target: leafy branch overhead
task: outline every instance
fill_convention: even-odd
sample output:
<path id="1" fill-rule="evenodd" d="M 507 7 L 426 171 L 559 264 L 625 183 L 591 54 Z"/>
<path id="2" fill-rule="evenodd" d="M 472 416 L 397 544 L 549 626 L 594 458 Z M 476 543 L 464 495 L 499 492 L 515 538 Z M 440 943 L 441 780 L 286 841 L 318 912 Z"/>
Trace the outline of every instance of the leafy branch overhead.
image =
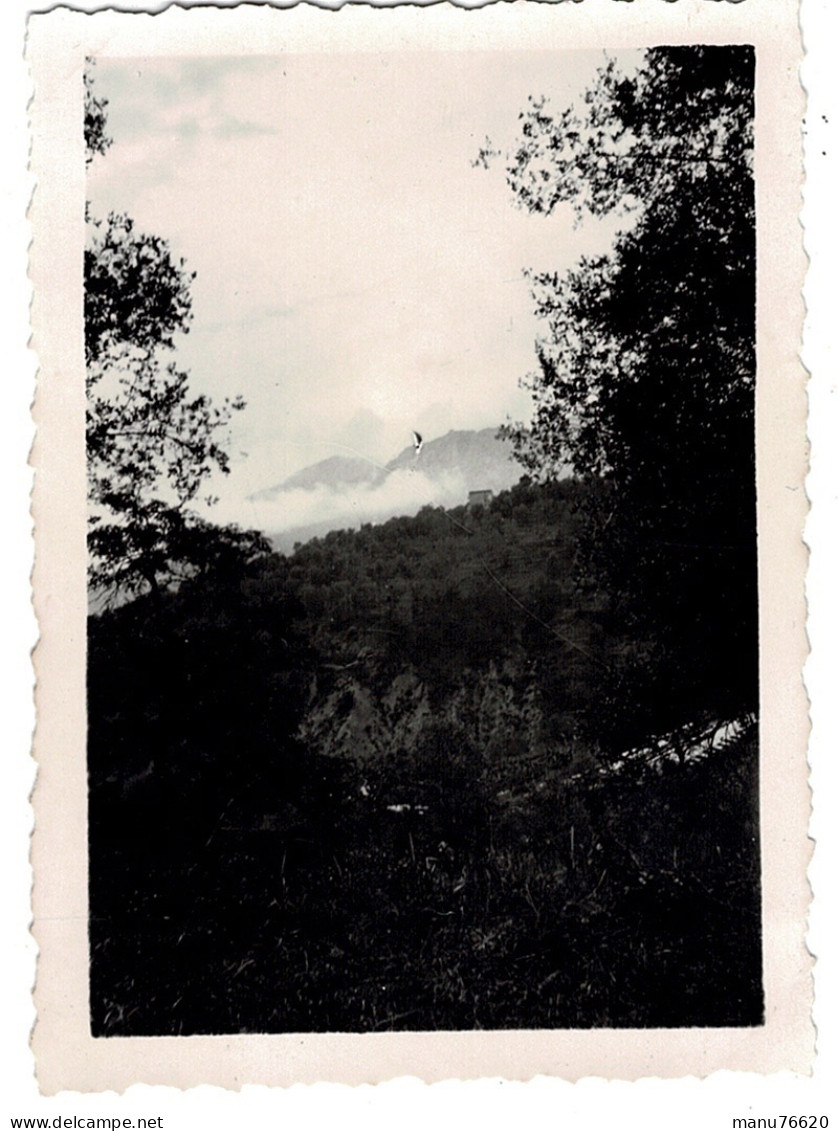
<path id="1" fill-rule="evenodd" d="M 245 406 L 241 397 L 226 398 L 219 406 L 206 396 L 191 393 L 188 374 L 164 357 L 175 348 L 177 334 L 187 334 L 192 317 L 191 274 L 161 237 L 136 232 L 132 219 L 124 214 L 110 213 L 105 221 L 87 217 L 89 234 L 84 257 L 84 298 L 87 381 L 87 443 L 90 508 L 90 581 L 96 588 L 130 594 L 150 590 L 206 567 L 214 558 L 207 548 L 208 533 L 215 529 L 187 510 L 214 471 L 229 472 L 226 442 L 231 416 Z M 106 101 L 95 96 L 90 70 L 85 76 L 85 137 L 88 162 L 107 151 L 112 141 L 106 131 Z M 267 542 L 231 527 L 223 535 L 228 550 L 239 536 L 243 559 L 268 550 Z"/>
<path id="2" fill-rule="evenodd" d="M 747 49 L 686 47 L 650 49 L 636 75 L 624 76 L 613 58 L 602 68 L 579 108 L 572 106 L 553 117 L 547 99 L 530 97 L 528 108 L 520 113 L 521 139 L 507 161 L 507 180 L 520 205 L 548 215 L 561 202 L 571 203 L 579 218 L 586 212 L 600 216 L 613 211 L 629 215 L 654 201 L 658 203 L 690 187 L 708 202 L 716 194 L 738 197 L 738 204 L 747 209 L 753 146 L 752 97 L 749 83 Z"/>
<path id="3" fill-rule="evenodd" d="M 184 261 L 174 262 L 167 242 L 157 236 L 135 234 L 133 221 L 127 216 L 111 213 L 105 222 L 91 222 L 91 235 L 85 251 L 85 294 L 84 298 L 86 359 L 94 382 L 98 368 L 120 362 L 129 348 L 139 352 L 152 352 L 158 347 L 172 349 L 176 333 L 187 333 L 192 316 L 190 286 L 196 275 L 186 271 Z"/>

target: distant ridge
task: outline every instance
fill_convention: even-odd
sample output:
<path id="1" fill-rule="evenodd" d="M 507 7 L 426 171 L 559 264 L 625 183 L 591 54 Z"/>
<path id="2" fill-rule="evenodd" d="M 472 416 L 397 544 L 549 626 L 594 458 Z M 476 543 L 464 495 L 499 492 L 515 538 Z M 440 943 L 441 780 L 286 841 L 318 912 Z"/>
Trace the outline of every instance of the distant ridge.
<path id="1" fill-rule="evenodd" d="M 512 445 L 507 441 L 499 439 L 495 428 L 479 430 L 452 430 L 442 437 L 425 441 L 418 457 L 413 444 L 407 446 L 383 467 L 370 460 L 357 457 L 332 456 L 301 469 L 280 483 L 261 490 L 248 498 L 252 501 L 276 500 L 282 493 L 293 490 L 312 490 L 325 487 L 339 490 L 360 485 L 378 485 L 395 471 L 418 471 L 435 482 L 456 472 L 465 479 L 469 488 L 484 488 L 499 491 L 513 486 L 521 477 L 521 468 L 512 461 Z"/>
<path id="2" fill-rule="evenodd" d="M 493 491 L 503 491 L 516 484 L 521 476 L 520 466 L 512 462 L 512 447 L 508 440 L 499 440 L 495 429 L 487 428 L 478 431 L 451 431 L 434 440 L 425 440 L 419 456 L 411 443 L 383 467 L 371 460 L 350 456 L 331 456 L 301 469 L 283 481 L 249 496 L 251 501 L 275 500 L 286 491 L 312 491 L 320 487 L 331 487 L 340 490 L 360 484 L 380 484 L 394 471 L 421 472 L 433 481 L 456 472 L 464 477 L 470 487 L 484 487 Z"/>
<path id="3" fill-rule="evenodd" d="M 512 459 L 512 443 L 498 438 L 495 427 L 478 430 L 453 430 L 440 437 L 424 440 L 420 452 L 412 442 L 384 466 L 356 457 L 332 456 L 300 470 L 280 483 L 264 489 L 249 497 L 250 501 L 282 503 L 283 495 L 302 491 L 340 502 L 340 515 L 332 510 L 332 517 L 317 519 L 312 513 L 312 521 L 269 535 L 277 548 L 288 553 L 295 544 L 326 533 L 331 529 L 356 528 L 363 522 L 382 521 L 395 516 L 415 514 L 423 505 L 441 505 L 449 507 L 465 504 L 470 490 L 490 490 L 496 493 L 509 488 L 519 481 L 523 469 Z"/>
<path id="4" fill-rule="evenodd" d="M 414 468 L 435 481 L 452 473 L 461 473 L 466 482 L 466 489 L 490 489 L 496 492 L 507 489 L 519 481 L 523 469 L 512 460 L 513 450 L 510 442 L 499 439 L 495 427 L 476 431 L 450 431 L 442 437 L 425 442 L 418 458 L 412 445 L 407 447 L 394 459 L 387 464 L 388 473 Z"/>
<path id="5" fill-rule="evenodd" d="M 382 477 L 381 469 L 373 462 L 359 458 L 340 456 L 332 456 L 298 471 L 279 484 L 262 490 L 249 497 L 254 501 L 262 501 L 276 499 L 281 493 L 292 490 L 312 490 L 320 486 L 352 486 L 365 483 L 373 483 Z"/>

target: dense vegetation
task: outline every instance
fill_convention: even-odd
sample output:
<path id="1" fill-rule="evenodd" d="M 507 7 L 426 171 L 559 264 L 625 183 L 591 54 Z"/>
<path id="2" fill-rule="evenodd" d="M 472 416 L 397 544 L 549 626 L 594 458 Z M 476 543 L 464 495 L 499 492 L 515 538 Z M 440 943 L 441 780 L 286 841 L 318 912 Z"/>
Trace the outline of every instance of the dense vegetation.
<path id="1" fill-rule="evenodd" d="M 536 311 L 542 321 L 535 371 L 526 382 L 534 400 L 533 424 L 510 429 L 523 462 L 541 479 L 567 466 L 592 487 L 585 510 L 585 569 L 609 594 L 628 645 L 625 664 L 614 663 L 606 694 L 622 707 L 618 730 L 599 737 L 615 746 L 683 726 L 701 726 L 736 709 L 757 710 L 757 562 L 754 425 L 756 260 L 753 167 L 754 49 L 742 46 L 687 46 L 650 49 L 637 73 L 626 76 L 611 59 L 578 104 L 554 110 L 546 98 L 532 98 L 521 115 L 520 135 L 506 156 L 505 175 L 516 205 L 547 216 L 560 204 L 570 204 L 579 218 L 620 217 L 623 225 L 608 255 L 582 258 L 568 273 L 529 273 Z M 637 647 L 642 642 L 646 658 L 638 664 Z"/>
<path id="2" fill-rule="evenodd" d="M 310 639 L 337 665 L 359 659 L 389 679 L 410 662 L 435 692 L 457 680 L 463 669 L 519 654 L 522 648 L 536 651 L 557 642 L 571 651 L 564 661 L 586 666 L 598 662 L 589 649 L 595 607 L 581 608 L 572 577 L 579 488 L 569 480 L 535 489 L 527 480 L 495 499 L 488 510 L 425 508 L 414 518 L 395 518 L 380 526 L 366 526 L 358 532 L 337 531 L 300 547 L 288 564 L 287 579 L 308 610 Z"/>
<path id="3" fill-rule="evenodd" d="M 434 511 L 310 543 L 290 559 L 276 557 L 132 603 L 90 621 L 90 724 L 93 1024 L 99 1034 L 275 1030 L 749 1024 L 761 1019 L 755 728 L 683 762 L 641 751 L 617 764 L 580 736 L 580 721 L 598 709 L 598 672 L 611 647 L 603 599 L 574 597 L 570 580 L 578 487 L 567 483 L 540 488 L 526 483 L 498 498 L 488 512 Z M 383 757 L 357 742 L 356 757 L 329 758 L 300 737 L 305 718 L 334 693 L 326 725 L 337 729 L 366 690 L 381 713 L 386 692 L 410 671 L 424 698 L 408 742 L 395 740 L 410 708 L 390 701 L 390 752 Z M 540 704 L 541 742 L 533 747 L 521 726 L 498 727 L 490 694 Z M 514 719 L 531 723 L 525 704 Z"/>

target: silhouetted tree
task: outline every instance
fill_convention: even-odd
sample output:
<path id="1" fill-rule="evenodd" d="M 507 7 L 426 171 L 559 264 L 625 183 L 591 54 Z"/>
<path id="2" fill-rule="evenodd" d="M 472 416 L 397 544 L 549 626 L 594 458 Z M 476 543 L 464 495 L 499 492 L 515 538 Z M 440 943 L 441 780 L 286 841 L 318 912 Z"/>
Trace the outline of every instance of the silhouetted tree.
<path id="1" fill-rule="evenodd" d="M 188 389 L 189 375 L 163 356 L 174 348 L 176 334 L 188 332 L 191 315 L 190 285 L 194 277 L 160 237 L 138 233 L 128 215 L 111 213 L 104 221 L 87 216 L 89 235 L 84 255 L 88 473 L 90 508 L 89 558 L 91 582 L 96 588 L 134 593 L 157 590 L 168 581 L 202 566 L 202 560 L 186 553 L 206 546 L 209 528 L 188 509 L 209 474 L 216 469 L 227 472 L 229 464 L 224 442 L 231 415 L 245 406 L 241 397 L 226 399 L 220 406 Z M 90 70 L 85 76 L 85 134 L 87 163 L 110 147 L 106 118 L 106 100 L 95 97 Z M 240 553 L 251 555 L 257 547 L 253 533 L 241 533 Z M 240 533 L 230 526 L 224 536 L 228 552 Z"/>
<path id="2" fill-rule="evenodd" d="M 754 433 L 755 345 L 755 256 L 752 166 L 753 50 L 747 47 L 668 47 L 649 50 L 634 74 L 622 74 L 613 60 L 602 69 L 581 105 L 554 115 L 545 99 L 532 99 L 521 116 L 521 138 L 507 159 L 507 180 L 519 206 L 548 215 L 560 202 L 570 202 L 579 215 L 623 215 L 624 224 L 609 255 L 583 259 L 566 274 L 529 274 L 538 313 L 547 325 L 537 344 L 538 370 L 528 379 L 535 405 L 532 425 L 509 427 L 521 461 L 535 477 L 548 478 L 568 466 L 591 486 L 584 505 L 588 523 L 580 558 L 582 577 L 609 592 L 614 617 L 627 642 L 612 654 L 599 726 L 617 745 L 680 725 L 702 714 L 726 715 L 756 708 L 756 535 Z"/>

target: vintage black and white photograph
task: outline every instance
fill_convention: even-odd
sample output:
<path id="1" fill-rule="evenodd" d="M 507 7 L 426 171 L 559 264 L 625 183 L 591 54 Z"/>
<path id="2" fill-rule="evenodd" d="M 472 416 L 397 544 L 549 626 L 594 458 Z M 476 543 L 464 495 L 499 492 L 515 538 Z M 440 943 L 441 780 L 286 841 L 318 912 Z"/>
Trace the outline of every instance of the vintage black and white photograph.
<path id="1" fill-rule="evenodd" d="M 615 51 L 403 52 L 88 59 L 83 83 L 87 184 L 84 296 L 88 510 L 87 724 L 90 1026 L 94 1037 L 527 1029 L 754 1027 L 764 1022 L 760 864 L 755 385 L 754 49 L 747 45 L 686 45 Z"/>

